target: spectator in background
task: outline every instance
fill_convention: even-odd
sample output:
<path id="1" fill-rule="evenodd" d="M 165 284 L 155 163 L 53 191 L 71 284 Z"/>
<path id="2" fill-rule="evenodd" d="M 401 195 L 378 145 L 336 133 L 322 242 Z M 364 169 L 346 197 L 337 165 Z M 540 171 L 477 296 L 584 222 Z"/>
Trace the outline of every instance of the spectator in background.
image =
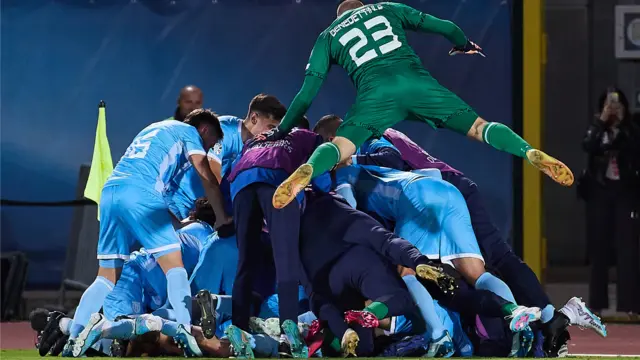
<path id="1" fill-rule="evenodd" d="M 582 144 L 588 155 L 588 166 L 583 174 L 578 187 L 579 194 L 587 202 L 587 246 L 591 267 L 590 290 L 590 306 L 597 311 L 608 308 L 608 269 L 614 258 L 617 265 L 617 311 L 630 313 L 640 313 L 640 268 L 639 264 L 640 244 L 639 232 L 640 200 L 640 124 L 630 116 L 628 99 L 619 89 L 611 87 L 600 96 L 598 104 L 599 112 L 589 126 Z"/>
<path id="2" fill-rule="evenodd" d="M 185 117 L 192 111 L 196 109 L 202 108 L 203 100 L 203 93 L 197 86 L 190 85 L 181 89 L 179 96 L 177 100 L 177 107 L 173 116 L 166 120 L 173 120 L 184 121 Z"/>
<path id="3" fill-rule="evenodd" d="M 297 127 L 300 128 L 308 130 L 310 129 L 310 123 L 308 117 L 305 115 L 303 115 L 300 119 L 297 124 Z"/>

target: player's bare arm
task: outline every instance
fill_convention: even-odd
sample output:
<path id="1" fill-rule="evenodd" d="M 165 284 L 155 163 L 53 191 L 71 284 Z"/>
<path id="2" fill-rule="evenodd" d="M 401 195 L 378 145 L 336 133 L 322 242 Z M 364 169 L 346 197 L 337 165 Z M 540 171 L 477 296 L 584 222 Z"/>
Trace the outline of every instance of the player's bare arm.
<path id="1" fill-rule="evenodd" d="M 194 154 L 189 157 L 189 159 L 193 165 L 200 177 L 208 199 L 213 209 L 216 216 L 216 229 L 225 224 L 229 224 L 232 220 L 226 213 L 224 209 L 224 203 L 217 178 L 211 170 L 207 156 L 205 155 Z"/>
<path id="2" fill-rule="evenodd" d="M 232 356 L 232 352 L 230 346 L 230 342 L 226 339 L 219 339 L 215 336 L 210 339 L 205 338 L 202 331 L 202 328 L 198 326 L 192 326 L 192 333 L 194 336 L 200 349 L 201 349 L 204 355 L 217 358 L 228 358 Z"/>
<path id="3" fill-rule="evenodd" d="M 210 169 L 215 176 L 218 182 L 219 183 L 220 183 L 222 178 L 221 173 L 222 172 L 221 168 L 221 164 L 219 160 L 215 158 L 209 157 L 207 157 Z"/>

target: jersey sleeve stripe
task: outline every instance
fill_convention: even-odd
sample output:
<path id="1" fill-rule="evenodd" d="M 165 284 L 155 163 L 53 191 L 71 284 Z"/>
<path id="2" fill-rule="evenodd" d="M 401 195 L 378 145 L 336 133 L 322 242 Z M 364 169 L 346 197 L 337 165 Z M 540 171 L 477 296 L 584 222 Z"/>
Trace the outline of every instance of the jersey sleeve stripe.
<path id="1" fill-rule="evenodd" d="M 221 159 L 217 156 L 215 154 L 209 153 L 207 155 L 208 158 L 217 162 L 221 164 Z"/>
<path id="2" fill-rule="evenodd" d="M 208 155 L 202 150 L 192 150 L 188 152 L 188 154 L 189 156 L 194 155 Z"/>

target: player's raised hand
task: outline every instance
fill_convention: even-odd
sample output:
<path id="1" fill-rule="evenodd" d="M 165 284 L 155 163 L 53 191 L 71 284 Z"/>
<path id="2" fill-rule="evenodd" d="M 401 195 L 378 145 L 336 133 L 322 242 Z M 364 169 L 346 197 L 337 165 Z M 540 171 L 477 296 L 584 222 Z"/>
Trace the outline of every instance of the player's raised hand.
<path id="1" fill-rule="evenodd" d="M 478 54 L 484 57 L 486 57 L 482 51 L 482 50 L 483 49 L 473 42 L 469 40 L 467 40 L 467 42 L 464 47 L 454 47 L 449 51 L 449 55 L 451 56 L 459 54 L 465 54 L 469 55 Z"/>

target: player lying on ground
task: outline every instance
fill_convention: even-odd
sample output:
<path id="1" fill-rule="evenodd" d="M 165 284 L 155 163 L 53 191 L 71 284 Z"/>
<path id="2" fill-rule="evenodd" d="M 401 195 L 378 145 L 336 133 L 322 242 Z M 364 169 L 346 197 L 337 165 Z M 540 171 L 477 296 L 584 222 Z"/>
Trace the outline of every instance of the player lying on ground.
<path id="1" fill-rule="evenodd" d="M 404 5 L 390 2 L 366 5 L 356 0 L 346 0 L 338 7 L 337 18 L 318 38 L 311 53 L 306 69 L 304 83 L 278 128 L 268 135 L 276 140 L 293 127 L 296 119 L 307 110 L 318 91 L 332 64 L 338 64 L 346 70 L 357 90 L 356 100 L 333 141 L 318 148 L 306 164 L 302 166 L 279 187 L 273 198 L 274 207 L 283 208 L 314 178 L 333 168 L 338 163 L 346 160 L 368 139 L 381 137 L 386 129 L 405 119 L 425 122 L 435 127 L 444 127 L 488 144 L 499 150 L 527 159 L 531 164 L 562 185 L 569 186 L 573 183 L 573 175 L 566 165 L 541 151 L 533 148 L 524 140 L 505 125 L 487 121 L 478 116 L 472 108 L 458 97 L 438 83 L 423 67 L 420 60 L 407 42 L 406 29 L 443 35 L 455 45 L 450 53 L 476 54 L 481 48 L 469 41 L 461 29 L 450 21 L 444 21 Z"/>
<path id="2" fill-rule="evenodd" d="M 167 183 L 187 162 L 191 162 L 202 179 L 202 184 L 216 213 L 217 227 L 229 223 L 230 219 L 225 212 L 218 184 L 208 165 L 206 153 L 223 135 L 216 115 L 211 111 L 199 109 L 190 113 L 184 122 L 168 120 L 150 125 L 138 134 L 115 168 L 102 190 L 100 209 L 100 235 L 98 243 L 99 270 L 97 278 L 85 292 L 76 311 L 69 340 L 62 354 L 70 357 L 76 339 L 88 322 L 91 315 L 98 311 L 120 276 L 124 260 L 129 257 L 129 249 L 136 241 L 155 257 L 166 276 L 167 282 L 167 295 L 181 325 L 189 336 L 190 320 L 189 310 L 184 300 L 191 297 L 187 273 L 184 267 L 180 249 L 180 241 L 175 232 L 170 214 L 162 195 Z"/>
<path id="3" fill-rule="evenodd" d="M 568 324 L 594 329 L 601 336 L 606 337 L 606 328 L 597 316 L 592 313 L 580 299 L 576 298 L 571 299 L 560 312 L 556 311 L 533 272 L 522 260 L 515 255 L 510 246 L 502 237 L 501 233 L 492 222 L 482 200 L 478 187 L 474 181 L 468 178 L 461 172 L 432 156 L 402 133 L 393 129 L 387 129 L 381 139 L 369 139 L 359 149 L 350 161 L 360 165 L 377 165 L 401 170 L 436 169 L 440 170 L 443 179 L 456 187 L 464 197 L 469 211 L 472 227 L 484 259 L 489 267 L 496 270 L 512 290 L 517 301 L 528 306 L 534 306 L 542 309 L 541 321 L 545 324 L 544 329 L 548 342 L 547 347 L 551 347 L 554 337 L 562 333 Z M 329 141 L 335 137 L 337 131 L 343 120 L 334 115 L 327 115 L 320 119 L 313 129 Z"/>

